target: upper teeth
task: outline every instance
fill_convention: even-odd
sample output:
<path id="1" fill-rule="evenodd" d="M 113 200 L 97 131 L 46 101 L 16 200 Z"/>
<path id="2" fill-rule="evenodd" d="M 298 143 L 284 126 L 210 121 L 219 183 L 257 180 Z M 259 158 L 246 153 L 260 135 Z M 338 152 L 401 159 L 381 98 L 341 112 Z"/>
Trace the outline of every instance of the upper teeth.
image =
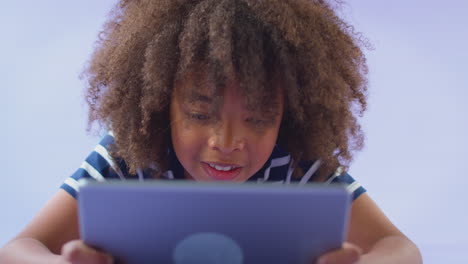
<path id="1" fill-rule="evenodd" d="M 233 169 L 237 167 L 233 166 L 221 166 L 213 164 L 210 164 L 208 165 L 218 170 L 224 171 L 228 171 Z"/>

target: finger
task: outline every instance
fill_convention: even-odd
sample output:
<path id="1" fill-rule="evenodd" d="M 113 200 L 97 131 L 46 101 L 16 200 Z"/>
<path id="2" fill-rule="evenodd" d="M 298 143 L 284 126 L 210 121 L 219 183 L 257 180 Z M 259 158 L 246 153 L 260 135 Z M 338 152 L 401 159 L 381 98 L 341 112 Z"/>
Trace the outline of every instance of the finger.
<path id="1" fill-rule="evenodd" d="M 86 245 L 83 241 L 79 240 L 75 240 L 67 243 L 62 247 L 61 255 L 68 261 L 74 264 L 112 264 L 113 260 L 111 256 L 102 252 L 100 252 Z"/>
<path id="2" fill-rule="evenodd" d="M 354 263 L 358 261 L 362 253 L 362 250 L 357 246 L 353 244 L 345 242 L 342 248 L 328 253 L 321 256 L 317 262 L 317 264 L 350 264 Z"/>

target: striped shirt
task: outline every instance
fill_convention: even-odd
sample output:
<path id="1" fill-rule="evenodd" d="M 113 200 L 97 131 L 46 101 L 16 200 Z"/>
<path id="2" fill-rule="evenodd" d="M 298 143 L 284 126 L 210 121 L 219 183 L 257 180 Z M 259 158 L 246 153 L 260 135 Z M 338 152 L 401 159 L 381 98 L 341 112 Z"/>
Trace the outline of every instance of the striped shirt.
<path id="1" fill-rule="evenodd" d="M 127 165 L 123 159 L 114 159 L 109 153 L 107 148 L 115 142 L 111 132 L 101 139 L 99 143 L 82 164 L 80 168 L 63 182 L 61 188 L 76 198 L 79 191 L 79 181 L 82 179 L 93 179 L 99 181 L 104 181 L 107 179 L 118 179 L 122 180 L 135 179 L 142 181 L 146 179 L 152 179 L 151 174 L 144 170 L 138 169 L 136 175 L 130 175 Z M 301 167 L 305 173 L 301 178 L 292 177 L 293 170 L 291 157 L 286 151 L 282 150 L 279 146 L 275 146 L 271 155 L 263 167 L 248 180 L 260 183 L 283 184 L 306 184 L 314 181 L 315 173 L 320 165 L 320 160 L 316 161 L 300 161 L 297 166 Z M 366 191 L 362 186 L 347 173 L 338 168 L 335 173 L 328 178 L 323 184 L 344 184 L 349 192 L 353 194 L 353 200 Z M 163 178 L 170 180 L 184 180 L 184 170 L 172 149 L 169 150 L 169 170 L 163 173 Z"/>

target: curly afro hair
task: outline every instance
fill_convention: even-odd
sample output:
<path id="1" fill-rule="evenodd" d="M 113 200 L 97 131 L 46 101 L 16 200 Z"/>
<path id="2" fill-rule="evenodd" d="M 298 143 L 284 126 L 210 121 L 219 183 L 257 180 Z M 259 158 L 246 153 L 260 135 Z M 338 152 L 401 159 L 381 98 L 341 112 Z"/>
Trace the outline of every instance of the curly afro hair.
<path id="1" fill-rule="evenodd" d="M 97 121 L 103 127 L 113 131 L 115 139 L 114 155 L 125 160 L 132 174 L 139 168 L 158 167 L 157 175 L 168 169 L 167 150 L 171 145 L 169 111 L 172 93 L 176 82 L 181 81 L 190 73 L 202 71 L 213 83 L 213 93 L 222 96 L 222 88 L 230 76 L 236 76 L 248 105 L 253 108 L 268 109 L 269 105 L 279 92 L 283 92 L 285 108 L 277 143 L 288 151 L 294 160 L 322 160 L 323 164 L 319 172 L 322 178 L 330 174 L 339 166 L 348 167 L 356 151 L 362 149 L 364 136 L 358 121 L 366 109 L 367 71 L 366 61 L 361 49 L 364 43 L 358 33 L 338 16 L 332 4 L 322 0 L 121 0 L 114 8 L 100 35 L 96 48 L 84 72 L 87 82 L 86 99 L 89 106 L 89 126 Z M 271 85 L 278 81 L 282 85 Z M 300 178 L 301 172 L 295 172 Z"/>

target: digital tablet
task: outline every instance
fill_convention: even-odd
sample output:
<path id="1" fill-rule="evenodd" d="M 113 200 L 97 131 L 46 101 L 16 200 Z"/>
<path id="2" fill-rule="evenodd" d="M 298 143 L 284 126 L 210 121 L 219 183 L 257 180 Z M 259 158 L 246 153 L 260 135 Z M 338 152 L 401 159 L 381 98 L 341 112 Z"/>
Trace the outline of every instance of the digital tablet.
<path id="1" fill-rule="evenodd" d="M 351 197 L 343 186 L 327 186 L 310 184 L 303 186 L 245 183 L 241 184 L 213 183 L 199 183 L 191 181 L 158 181 L 140 182 L 119 181 L 115 182 L 88 182 L 82 185 L 78 194 L 80 235 L 85 243 L 113 255 L 118 263 L 137 264 L 149 263 L 154 264 L 213 264 L 306 263 L 313 263 L 317 257 L 328 251 L 341 247 L 346 235 Z"/>

